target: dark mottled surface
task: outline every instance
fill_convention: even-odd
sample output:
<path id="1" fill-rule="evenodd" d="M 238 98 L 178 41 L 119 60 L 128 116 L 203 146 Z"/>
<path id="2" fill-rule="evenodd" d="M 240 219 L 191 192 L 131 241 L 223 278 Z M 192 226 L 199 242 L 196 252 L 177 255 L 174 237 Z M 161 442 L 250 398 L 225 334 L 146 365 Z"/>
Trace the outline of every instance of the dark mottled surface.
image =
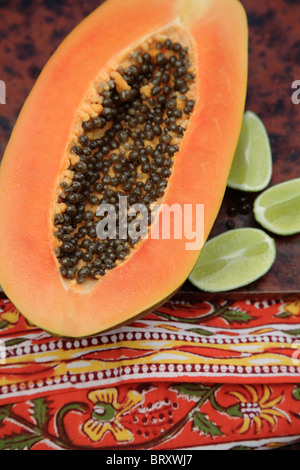
<path id="1" fill-rule="evenodd" d="M 272 184 L 300 176 L 300 139 L 299 135 L 300 121 L 300 105 L 294 105 L 291 100 L 293 80 L 300 79 L 300 0 L 242 0 L 248 15 L 250 34 L 249 86 L 246 107 L 257 113 L 263 120 L 270 136 L 274 162 L 274 172 Z M 60 42 L 77 23 L 102 2 L 97 0 L 0 0 L 0 79 L 5 81 L 7 88 L 7 105 L 0 105 L 0 155 L 3 152 L 18 114 L 41 69 Z M 300 235 L 287 238 L 276 237 L 278 253 L 277 260 L 271 271 L 262 279 L 248 287 L 239 290 L 237 295 L 297 293 L 300 289 L 300 262 Z M 227 209 L 239 196 L 236 192 L 228 190 L 221 210 L 211 235 L 226 231 Z M 237 227 L 255 226 L 252 213 L 245 215 L 240 214 L 233 219 Z M 182 290 L 203 295 L 187 283 Z M 251 204 L 254 197 L 250 197 Z"/>

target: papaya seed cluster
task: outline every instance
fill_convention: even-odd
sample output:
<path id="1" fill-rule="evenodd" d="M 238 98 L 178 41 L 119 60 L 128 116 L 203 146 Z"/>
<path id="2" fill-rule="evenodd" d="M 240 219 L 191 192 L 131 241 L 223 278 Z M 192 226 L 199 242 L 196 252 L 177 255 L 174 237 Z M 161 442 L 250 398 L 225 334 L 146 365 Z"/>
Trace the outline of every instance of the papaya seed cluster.
<path id="1" fill-rule="evenodd" d="M 82 132 L 70 153 L 78 157 L 78 161 L 67 168 L 72 175 L 71 184 L 64 181 L 60 185 L 58 203 L 65 208 L 54 215 L 55 236 L 57 241 L 55 252 L 59 264 L 62 277 L 81 284 L 88 279 L 98 279 L 125 259 L 139 242 L 139 237 L 123 239 L 118 238 L 118 230 L 114 239 L 98 239 L 97 234 L 97 225 L 102 217 L 95 214 L 101 204 L 111 204 L 117 207 L 120 196 L 127 196 L 129 204 L 143 203 L 147 208 L 153 203 L 162 199 L 166 190 L 176 155 L 196 102 L 191 96 L 191 87 L 196 79 L 192 72 L 188 48 L 168 38 L 163 41 L 157 41 L 145 50 L 142 48 L 131 55 L 125 67 L 121 65 L 105 86 L 101 83 L 99 89 L 102 101 L 102 109 L 98 116 L 81 122 Z M 119 224 L 131 222 L 133 216 L 127 213 L 126 220 L 119 220 Z"/>

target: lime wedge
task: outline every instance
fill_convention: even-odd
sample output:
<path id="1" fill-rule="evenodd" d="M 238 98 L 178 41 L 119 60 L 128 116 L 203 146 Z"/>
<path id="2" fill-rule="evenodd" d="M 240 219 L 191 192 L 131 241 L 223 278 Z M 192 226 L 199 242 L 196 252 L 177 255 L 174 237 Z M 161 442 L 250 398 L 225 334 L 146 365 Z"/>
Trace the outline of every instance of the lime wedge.
<path id="1" fill-rule="evenodd" d="M 208 292 L 220 292 L 232 290 L 250 284 L 264 275 L 268 272 L 275 260 L 276 256 L 276 249 L 274 240 L 262 230 L 254 228 L 239 228 L 221 234 L 208 241 L 204 246 L 196 264 L 192 272 L 189 277 L 190 282 L 201 290 Z"/>
<path id="2" fill-rule="evenodd" d="M 282 235 L 292 235 L 300 232 L 300 178 L 296 178 L 273 186 L 269 188 L 259 195 L 254 202 L 253 210 L 256 221 L 264 228 L 275 234 Z"/>
<path id="3" fill-rule="evenodd" d="M 253 192 L 261 191 L 267 187 L 270 182 L 272 175 L 272 153 L 269 138 L 263 123 L 257 115 L 251 111 L 246 111 L 244 115 L 241 132 L 227 183 L 228 187 L 242 191 Z"/>

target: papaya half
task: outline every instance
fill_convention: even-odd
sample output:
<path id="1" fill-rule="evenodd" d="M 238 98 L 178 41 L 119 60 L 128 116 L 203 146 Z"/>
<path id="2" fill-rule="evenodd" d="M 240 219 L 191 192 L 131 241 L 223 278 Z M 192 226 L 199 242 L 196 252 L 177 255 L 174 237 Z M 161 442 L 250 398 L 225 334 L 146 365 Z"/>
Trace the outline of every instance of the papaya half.
<path id="1" fill-rule="evenodd" d="M 0 171 L 0 282 L 6 294 L 30 322 L 54 334 L 66 337 L 82 337 L 110 329 L 154 308 L 172 295 L 184 282 L 193 268 L 220 208 L 242 123 L 247 85 L 247 20 L 242 5 L 236 0 L 107 0 L 72 31 L 46 64 L 22 109 L 5 152 Z M 190 233 L 174 234 L 179 225 L 173 209 L 195 208 L 204 207 L 202 234 L 189 250 Z M 169 212 L 169 236 L 162 236 L 158 229 Z M 120 200 L 127 202 L 121 213 Z M 147 213 L 146 218 L 141 216 L 144 207 Z"/>

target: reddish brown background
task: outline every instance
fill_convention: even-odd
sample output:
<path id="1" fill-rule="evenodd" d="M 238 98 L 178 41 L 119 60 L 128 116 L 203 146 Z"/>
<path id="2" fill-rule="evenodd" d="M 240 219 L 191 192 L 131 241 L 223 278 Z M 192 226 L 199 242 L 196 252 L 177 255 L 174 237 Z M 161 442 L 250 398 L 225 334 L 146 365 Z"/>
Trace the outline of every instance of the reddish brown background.
<path id="1" fill-rule="evenodd" d="M 242 0 L 248 15 L 250 37 L 249 82 L 246 108 L 254 111 L 263 119 L 270 137 L 274 163 L 274 172 L 272 184 L 300 176 L 300 139 L 299 135 L 300 123 L 300 105 L 294 105 L 291 100 L 293 80 L 300 79 L 300 0 Z M 102 2 L 97 0 L 0 0 L 0 77 L 7 85 L 7 105 L 0 105 L 0 155 L 2 156 L 18 114 L 40 71 L 53 51 L 74 26 Z M 269 274 L 259 281 L 230 295 L 259 295 L 269 296 L 299 293 L 300 253 L 300 235 L 286 238 L 280 237 L 276 238 L 278 253 L 276 262 Z M 211 236 L 226 230 L 227 208 L 238 198 L 238 193 L 228 190 Z M 248 215 L 240 215 L 234 218 L 237 227 L 255 226 L 252 212 Z M 182 291 L 188 291 L 194 296 L 203 296 L 187 282 Z M 39 126 L 42 132 L 45 123 L 36 121 L 31 125 Z M 293 449 L 300 448 L 296 445 L 287 447 Z"/>
<path id="2" fill-rule="evenodd" d="M 300 79 L 300 0 L 242 0 L 248 15 L 250 38 L 249 82 L 246 108 L 257 113 L 263 120 L 270 136 L 274 163 L 274 172 L 272 184 L 300 176 L 300 140 L 299 136 L 300 114 L 300 105 L 294 105 L 291 100 L 293 80 Z M 46 61 L 61 41 L 72 29 L 75 25 L 101 3 L 101 0 L 7 0 L 0 0 L 1 27 L 0 32 L 0 79 L 5 81 L 7 88 L 7 105 L 0 105 L 0 154 L 2 155 L 21 107 Z M 228 294 L 228 296 L 258 295 L 269 296 L 298 293 L 300 289 L 299 280 L 300 265 L 299 261 L 300 249 L 300 236 L 287 237 L 276 237 L 278 253 L 277 260 L 271 271 L 263 278 L 250 286 Z M 212 232 L 211 236 L 226 230 L 227 209 L 239 196 L 238 192 L 227 190 L 223 205 Z M 240 215 L 234 218 L 237 227 L 256 226 L 252 212 L 247 215 Z M 184 291 L 203 296 L 187 282 L 184 287 Z M 33 125 L 41 127 L 41 133 L 44 123 L 35 121 Z"/>

